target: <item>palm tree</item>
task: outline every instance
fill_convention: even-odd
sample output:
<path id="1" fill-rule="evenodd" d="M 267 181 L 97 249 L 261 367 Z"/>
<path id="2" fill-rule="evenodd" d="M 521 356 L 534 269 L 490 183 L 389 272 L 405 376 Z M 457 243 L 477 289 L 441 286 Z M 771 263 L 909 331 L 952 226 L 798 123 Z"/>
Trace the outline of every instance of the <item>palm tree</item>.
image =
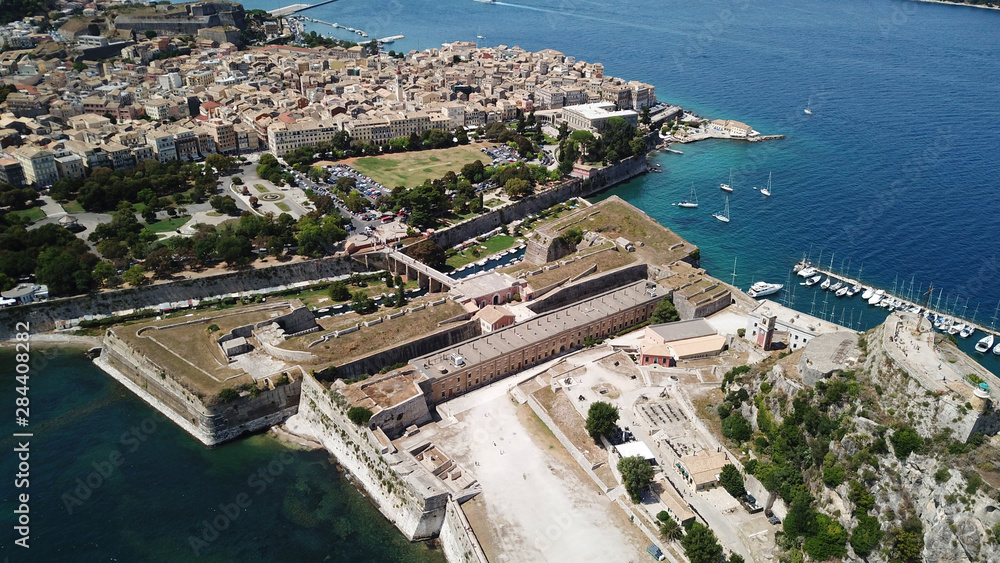
<path id="1" fill-rule="evenodd" d="M 674 541 L 679 539 L 683 534 L 683 530 L 679 524 L 672 518 L 668 517 L 666 520 L 661 521 L 660 526 L 660 534 L 664 541 Z"/>

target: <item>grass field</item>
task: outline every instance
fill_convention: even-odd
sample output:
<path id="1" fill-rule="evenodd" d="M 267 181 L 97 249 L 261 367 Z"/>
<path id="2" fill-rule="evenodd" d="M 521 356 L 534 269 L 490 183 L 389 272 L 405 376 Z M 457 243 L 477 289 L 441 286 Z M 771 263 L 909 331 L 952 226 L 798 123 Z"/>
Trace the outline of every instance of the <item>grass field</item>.
<path id="1" fill-rule="evenodd" d="M 46 217 L 45 212 L 39 207 L 31 207 L 23 210 L 13 211 L 9 211 L 9 216 L 24 218 L 30 222 L 34 222 Z"/>
<path id="2" fill-rule="evenodd" d="M 61 204 L 62 208 L 69 214 L 78 213 L 84 213 L 85 211 L 83 207 L 75 200 L 73 200 Z"/>
<path id="3" fill-rule="evenodd" d="M 480 149 L 485 145 L 471 144 L 451 148 L 392 154 L 375 157 L 366 157 L 342 161 L 390 189 L 399 185 L 410 187 L 418 185 L 429 179 L 436 179 L 445 175 L 449 170 L 458 173 L 463 165 L 478 159 L 487 165 L 491 161 Z"/>
<path id="4" fill-rule="evenodd" d="M 269 191 L 266 187 L 260 184 L 254 184 L 254 187 L 258 192 L 263 193 L 268 193 Z"/>
<path id="5" fill-rule="evenodd" d="M 148 226 L 150 230 L 157 233 L 172 232 L 188 222 L 192 218 L 189 216 L 184 216 L 182 217 L 178 217 L 166 219 L 156 222 Z"/>
<path id="6" fill-rule="evenodd" d="M 285 203 L 280 201 L 276 203 L 275 202 L 276 207 L 285 212 L 291 212 L 291 207 Z"/>

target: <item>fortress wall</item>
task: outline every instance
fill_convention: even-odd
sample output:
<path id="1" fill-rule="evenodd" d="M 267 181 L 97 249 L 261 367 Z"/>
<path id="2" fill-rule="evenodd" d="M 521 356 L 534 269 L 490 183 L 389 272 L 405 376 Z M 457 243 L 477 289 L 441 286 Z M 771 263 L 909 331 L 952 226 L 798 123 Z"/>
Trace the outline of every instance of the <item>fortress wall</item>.
<path id="1" fill-rule="evenodd" d="M 150 308 L 163 303 L 182 302 L 291 284 L 296 282 L 336 277 L 363 270 L 364 266 L 346 257 L 335 257 L 238 271 L 209 277 L 158 284 L 143 287 L 114 290 L 73 297 L 61 298 L 0 309 L 0 340 L 8 339 L 15 322 L 30 317 L 34 331 L 41 332 L 57 329 L 56 322 L 79 318 L 93 314 L 109 314 L 115 311 Z"/>
<path id="2" fill-rule="evenodd" d="M 288 423 L 293 432 L 311 435 L 318 440 L 354 478 L 355 483 L 369 496 L 383 514 L 411 541 L 437 536 L 444 521 L 448 496 L 440 486 L 418 484 L 412 474 L 402 477 L 395 469 L 404 462 L 401 454 L 381 455 L 378 441 L 367 427 L 359 427 L 347 418 L 345 409 L 335 402 L 333 394 L 307 373 L 303 381 L 302 392 L 302 407 L 296 417 Z"/>
<path id="3" fill-rule="evenodd" d="M 271 390 L 261 390 L 257 397 L 242 396 L 230 402 L 208 407 L 205 403 L 212 398 L 199 396 L 187 388 L 172 374 L 160 367 L 116 336 L 113 330 L 107 330 L 100 359 L 94 363 L 204 444 L 215 445 L 280 423 L 298 411 L 301 381 L 296 380 Z"/>

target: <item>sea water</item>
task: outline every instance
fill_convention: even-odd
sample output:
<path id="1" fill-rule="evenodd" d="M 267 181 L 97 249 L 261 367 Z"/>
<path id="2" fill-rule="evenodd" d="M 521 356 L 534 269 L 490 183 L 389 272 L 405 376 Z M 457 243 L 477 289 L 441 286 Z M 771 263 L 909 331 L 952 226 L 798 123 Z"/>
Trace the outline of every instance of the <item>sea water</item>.
<path id="1" fill-rule="evenodd" d="M 894 0 L 793 1 L 635 0 L 628 3 L 561 0 L 503 1 L 492 4 L 461 0 L 418 3 L 395 0 L 341 0 L 303 13 L 311 17 L 363 29 L 373 37 L 406 34 L 388 49 L 423 49 L 458 40 L 562 51 L 578 59 L 604 63 L 607 74 L 654 84 L 659 98 L 707 117 L 742 120 L 764 134 L 786 134 L 785 140 L 752 144 L 718 141 L 674 146 L 685 153 L 652 156 L 665 172 L 635 179 L 608 192 L 626 199 L 701 248 L 702 263 L 710 273 L 729 282 L 736 257 L 736 284 L 745 289 L 756 279 L 785 283 L 793 263 L 804 255 L 848 274 L 885 289 L 903 284 L 915 298 L 933 282 L 949 308 L 989 325 L 1000 297 L 996 185 L 1000 114 L 1000 12 Z M 31 499 L 32 561 L 192 561 L 197 545 L 202 559 L 213 561 L 441 561 L 440 553 L 407 542 L 337 473 L 324 452 L 293 452 L 263 435 L 215 448 L 201 446 L 74 352 L 57 353 L 32 379 Z M 796 285 L 799 279 L 791 276 L 791 288 L 780 297 L 799 309 L 863 329 L 882 321 L 883 311 Z M 717 184 L 728 181 L 732 169 L 735 189 L 730 198 L 731 224 L 722 224 L 710 216 L 725 204 Z M 13 561 L 27 559 L 13 547 L 13 513 L 3 514 L 8 536 L 0 550 Z M 226 525 L 225 510 L 243 494 L 252 502 Z M 687 197 L 694 183 L 701 206 L 689 211 L 670 205 Z M 250 478 L 271 467 L 281 474 L 264 487 Z M 349 40 L 356 35 L 311 23 L 307 28 Z M 124 460 L 105 478 L 99 471 L 116 453 Z M 13 383 L 0 390 L 0 403 L 14 405 Z M 6 454 L 0 466 L 8 477 L 15 473 L 14 458 Z M 773 174 L 772 198 L 759 194 L 769 172 Z M 246 8 L 275 9 L 274 2 L 247 0 Z M 3 487 L 5 506 L 13 507 L 15 488 Z M 13 373 L 10 355 L 1 355 L 3 373 Z M 996 371 L 999 364 L 991 354 L 982 361 Z M 8 437 L 1 446 L 9 452 L 17 444 Z"/>

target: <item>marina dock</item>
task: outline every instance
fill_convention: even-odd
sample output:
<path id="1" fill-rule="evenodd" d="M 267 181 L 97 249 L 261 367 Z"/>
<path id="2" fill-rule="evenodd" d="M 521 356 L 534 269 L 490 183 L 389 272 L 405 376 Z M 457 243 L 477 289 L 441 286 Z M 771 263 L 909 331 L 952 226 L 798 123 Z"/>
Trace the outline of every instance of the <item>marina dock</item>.
<path id="1" fill-rule="evenodd" d="M 359 35 L 364 38 L 368 38 L 368 34 L 362 30 L 342 25 L 338 23 L 333 23 L 305 16 L 299 16 L 303 19 L 307 21 L 328 25 L 332 27 L 346 30 Z M 329 0 L 334 1 L 336 0 Z"/>
<path id="2" fill-rule="evenodd" d="M 934 320 L 938 318 L 946 318 L 951 320 L 956 324 L 963 324 L 974 329 L 968 338 L 977 338 L 977 332 L 996 335 L 998 331 L 980 324 L 974 320 L 955 313 L 943 310 L 940 306 L 940 294 L 935 304 L 934 294 L 926 301 L 928 306 L 924 307 L 924 293 L 921 288 L 918 295 L 913 295 L 912 282 L 909 294 L 905 296 L 895 290 L 885 290 L 851 277 L 804 260 L 797 263 L 792 271 L 797 274 L 806 268 L 810 268 L 815 271 L 814 275 L 823 275 L 833 283 L 840 282 L 852 287 L 859 286 L 865 289 L 880 290 L 884 291 L 883 301 L 871 306 L 879 307 L 889 310 L 904 310 L 923 316 L 925 321 L 929 321 L 930 325 L 934 325 Z M 886 301 L 894 301 L 899 303 L 888 308 L 882 303 Z M 818 283 L 815 288 L 823 291 Z M 852 299 L 845 295 L 842 299 Z M 936 293 L 939 288 L 934 288 Z"/>
<path id="3" fill-rule="evenodd" d="M 324 0 L 314 4 L 295 4 L 272 10 L 268 12 L 271 16 L 286 16 L 331 3 L 337 0 Z"/>

